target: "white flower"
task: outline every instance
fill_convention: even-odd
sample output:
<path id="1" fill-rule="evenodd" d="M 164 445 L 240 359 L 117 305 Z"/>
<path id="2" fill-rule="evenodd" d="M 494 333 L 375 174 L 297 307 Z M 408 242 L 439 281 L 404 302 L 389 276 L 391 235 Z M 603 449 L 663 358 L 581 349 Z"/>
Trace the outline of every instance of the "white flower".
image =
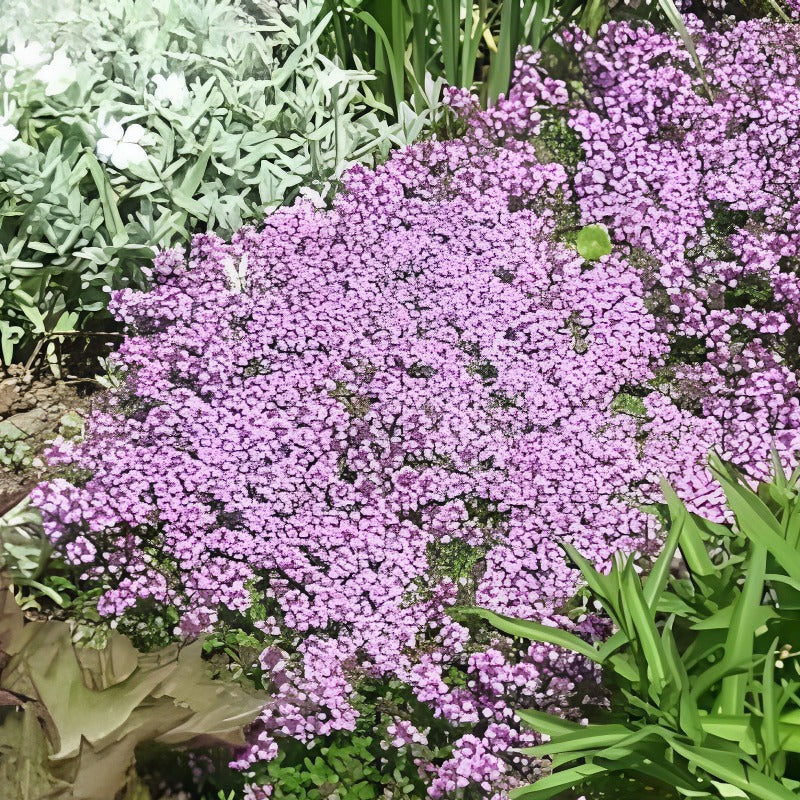
<path id="1" fill-rule="evenodd" d="M 225 274 L 228 279 L 231 291 L 237 295 L 245 291 L 248 265 L 248 256 L 246 253 L 239 263 L 238 268 L 234 263 L 232 257 L 228 256 L 223 262 L 223 266 Z"/>
<path id="2" fill-rule="evenodd" d="M 321 193 L 309 187 L 302 187 L 299 192 L 299 196 L 309 201 L 315 209 L 326 209 L 326 204 L 325 199 Z M 327 189 L 327 183 L 325 188 Z"/>
<path id="3" fill-rule="evenodd" d="M 98 123 L 103 137 L 98 140 L 96 147 L 98 159 L 104 162 L 109 162 L 119 170 L 123 170 L 134 164 L 142 163 L 147 160 L 147 155 L 140 143 L 146 135 L 145 129 L 140 124 L 133 124 L 125 128 L 117 121 L 112 119 Z"/>
<path id="4" fill-rule="evenodd" d="M 17 35 L 12 35 L 8 41 L 12 51 L 0 56 L 0 64 L 11 70 L 23 70 L 36 68 L 48 60 L 50 54 L 37 42 L 27 43 Z"/>
<path id="5" fill-rule="evenodd" d="M 63 50 L 59 50 L 53 56 L 50 62 L 38 70 L 35 77 L 45 84 L 45 95 L 50 96 L 61 94 L 77 79 L 77 69 Z"/>
<path id="6" fill-rule="evenodd" d="M 0 123 L 0 155 L 3 155 L 9 148 L 12 142 L 16 139 L 19 134 L 18 128 L 11 124 Z"/>
<path id="7" fill-rule="evenodd" d="M 162 105 L 170 105 L 176 108 L 180 108 L 186 105 L 189 101 L 190 95 L 185 78 L 183 73 L 171 73 L 167 76 L 159 74 L 153 77 L 152 81 L 156 86 L 154 94 L 156 101 Z"/>

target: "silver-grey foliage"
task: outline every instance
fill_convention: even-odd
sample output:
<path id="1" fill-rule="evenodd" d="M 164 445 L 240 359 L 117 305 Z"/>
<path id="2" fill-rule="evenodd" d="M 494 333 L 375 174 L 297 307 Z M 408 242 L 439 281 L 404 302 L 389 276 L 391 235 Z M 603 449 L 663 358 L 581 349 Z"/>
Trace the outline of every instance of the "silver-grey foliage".
<path id="1" fill-rule="evenodd" d="M 408 108 L 402 110 L 403 125 L 390 125 L 369 90 L 370 74 L 341 68 L 323 54 L 320 39 L 327 23 L 320 0 L 275 4 L 275 13 L 250 15 L 232 0 L 104 0 L 101 8 L 84 0 L 5 0 L 0 11 L 0 354 L 5 363 L 28 353 L 35 343 L 81 326 L 86 315 L 105 306 L 108 287 L 138 282 L 154 248 L 182 242 L 192 233 L 211 229 L 226 234 L 294 196 L 304 185 L 319 189 L 354 162 L 381 159 L 391 146 L 416 135 L 425 119 Z"/>

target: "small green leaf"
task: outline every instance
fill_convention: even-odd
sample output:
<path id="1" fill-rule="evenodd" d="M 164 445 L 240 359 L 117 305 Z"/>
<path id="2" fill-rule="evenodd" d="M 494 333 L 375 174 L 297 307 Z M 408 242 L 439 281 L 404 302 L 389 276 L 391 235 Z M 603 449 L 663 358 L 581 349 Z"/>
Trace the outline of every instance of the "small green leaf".
<path id="1" fill-rule="evenodd" d="M 605 767 L 587 763 L 554 773 L 538 780 L 534 784 L 512 790 L 509 795 L 512 800 L 546 800 L 555 796 L 564 791 L 582 783 L 609 770 Z"/>
<path id="2" fill-rule="evenodd" d="M 578 233 L 576 244 L 579 254 L 588 261 L 594 261 L 612 252 L 612 243 L 606 226 L 598 223 L 586 226 Z"/>

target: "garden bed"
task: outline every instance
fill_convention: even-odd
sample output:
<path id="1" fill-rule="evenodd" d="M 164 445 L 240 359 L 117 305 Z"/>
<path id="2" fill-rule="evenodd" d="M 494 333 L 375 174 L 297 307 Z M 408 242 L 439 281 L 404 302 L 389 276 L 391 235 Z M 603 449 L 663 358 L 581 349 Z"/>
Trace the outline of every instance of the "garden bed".
<path id="1" fill-rule="evenodd" d="M 351 6 L 333 0 L 239 6 L 184 0 L 131 7 L 121 0 L 88 44 L 82 27 L 54 25 L 55 50 L 10 38 L 1 62 L 13 72 L 0 135 L 1 243 L 19 256 L 0 289 L 9 317 L 0 321 L 0 350 L 8 375 L 0 384 L 0 513 L 27 495 L 30 505 L 5 519 L 0 589 L 0 695 L 22 712 L 0 722 L 0 791 L 32 769 L 45 789 L 91 800 L 185 791 L 195 800 L 566 800 L 655 796 L 789 800 L 800 788 L 800 664 L 792 642 L 800 603 L 800 431 L 800 28 L 797 4 L 712 4 L 700 20 L 671 3 L 479 4 L 463 17 L 421 1 Z M 56 381 L 63 344 L 119 339 L 112 356 Z M 19 748 L 21 725 L 36 747 Z"/>

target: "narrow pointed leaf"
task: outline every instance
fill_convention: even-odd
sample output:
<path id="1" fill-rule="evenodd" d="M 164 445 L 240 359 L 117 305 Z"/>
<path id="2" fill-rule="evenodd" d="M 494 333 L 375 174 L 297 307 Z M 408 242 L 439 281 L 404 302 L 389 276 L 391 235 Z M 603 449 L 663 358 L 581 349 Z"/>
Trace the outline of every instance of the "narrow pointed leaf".
<path id="1" fill-rule="evenodd" d="M 598 661 L 598 652 L 594 647 L 578 637 L 568 632 L 536 622 L 516 619 L 495 613 L 485 609 L 471 607 L 461 610 L 462 613 L 483 618 L 498 629 L 515 636 L 545 643 L 553 644 L 581 654 L 594 661 Z"/>

